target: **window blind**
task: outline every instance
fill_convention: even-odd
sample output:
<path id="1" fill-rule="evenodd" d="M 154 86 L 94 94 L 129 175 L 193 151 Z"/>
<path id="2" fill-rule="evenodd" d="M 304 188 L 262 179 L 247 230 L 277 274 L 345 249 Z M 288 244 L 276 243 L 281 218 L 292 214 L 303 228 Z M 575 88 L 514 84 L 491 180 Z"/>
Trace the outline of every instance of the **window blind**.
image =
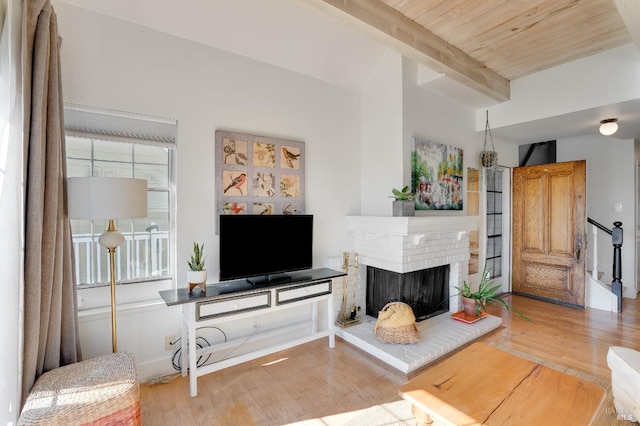
<path id="1" fill-rule="evenodd" d="M 166 118 L 106 109 L 73 104 L 65 104 L 64 111 L 65 130 L 67 134 L 86 137 L 91 136 L 120 140 L 126 142 L 144 143 L 172 147 L 176 145 L 177 120 Z"/>

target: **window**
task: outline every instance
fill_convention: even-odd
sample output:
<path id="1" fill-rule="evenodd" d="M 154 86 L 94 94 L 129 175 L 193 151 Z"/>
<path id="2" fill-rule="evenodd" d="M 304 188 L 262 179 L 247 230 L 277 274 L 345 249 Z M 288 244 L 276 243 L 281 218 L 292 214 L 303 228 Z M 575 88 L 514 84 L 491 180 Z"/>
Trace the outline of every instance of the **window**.
<path id="1" fill-rule="evenodd" d="M 129 177 L 147 180 L 148 192 L 148 214 L 145 218 L 118 220 L 116 226 L 125 238 L 125 242 L 116 251 L 115 277 L 118 283 L 125 283 L 172 278 L 174 229 L 172 220 L 174 216 L 173 187 L 173 143 L 150 141 L 145 132 L 135 132 L 134 138 L 129 131 L 127 137 L 121 137 L 117 119 L 108 125 L 110 134 L 104 135 L 105 131 L 96 132 L 72 130 L 73 124 L 79 121 L 73 111 L 68 112 L 65 108 L 65 116 L 67 171 L 69 177 L 95 176 L 106 177 Z M 71 220 L 76 265 L 75 270 L 77 284 L 82 287 L 109 283 L 109 260 L 108 251 L 98 243 L 98 238 L 107 227 L 108 220 Z M 135 121 L 127 117 L 129 130 Z M 101 127 L 94 122 L 92 128 Z M 88 124 L 92 120 L 83 120 Z"/>
<path id="2" fill-rule="evenodd" d="M 487 269 L 491 278 L 496 278 L 502 276 L 503 234 L 503 193 L 502 189 L 503 173 L 502 169 L 487 169 L 486 178 L 486 218 L 487 222 L 486 263 Z"/>

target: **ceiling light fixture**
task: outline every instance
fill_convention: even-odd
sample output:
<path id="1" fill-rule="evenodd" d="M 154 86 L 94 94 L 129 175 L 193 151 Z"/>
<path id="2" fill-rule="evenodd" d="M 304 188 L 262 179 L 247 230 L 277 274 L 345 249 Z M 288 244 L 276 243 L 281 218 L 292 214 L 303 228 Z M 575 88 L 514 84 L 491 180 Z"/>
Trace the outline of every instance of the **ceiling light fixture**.
<path id="1" fill-rule="evenodd" d="M 611 119 L 607 119 L 600 121 L 600 125 L 599 130 L 602 135 L 604 135 L 609 136 L 614 134 L 618 129 L 617 118 L 613 118 Z"/>

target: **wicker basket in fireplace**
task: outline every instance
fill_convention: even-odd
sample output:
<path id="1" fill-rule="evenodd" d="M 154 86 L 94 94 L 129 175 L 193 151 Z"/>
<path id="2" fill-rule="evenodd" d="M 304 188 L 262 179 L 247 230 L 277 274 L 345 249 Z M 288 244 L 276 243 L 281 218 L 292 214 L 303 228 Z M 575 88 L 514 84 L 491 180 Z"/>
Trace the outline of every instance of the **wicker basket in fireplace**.
<path id="1" fill-rule="evenodd" d="M 386 343 L 403 344 L 414 343 L 419 341 L 418 331 L 415 324 L 415 316 L 410 306 L 402 302 L 390 302 L 384 306 L 378 314 L 378 318 L 374 328 L 374 333 L 378 339 Z"/>

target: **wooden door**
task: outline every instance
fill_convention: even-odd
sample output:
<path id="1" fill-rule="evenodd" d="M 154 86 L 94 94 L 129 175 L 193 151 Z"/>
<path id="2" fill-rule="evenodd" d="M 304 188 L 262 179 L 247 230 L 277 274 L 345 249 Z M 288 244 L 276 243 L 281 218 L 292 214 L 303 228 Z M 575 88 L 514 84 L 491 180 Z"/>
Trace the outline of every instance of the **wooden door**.
<path id="1" fill-rule="evenodd" d="M 577 307 L 585 307 L 586 209 L 586 161 L 577 161 L 515 168 L 513 178 L 513 262 L 512 289 L 514 293 Z"/>

